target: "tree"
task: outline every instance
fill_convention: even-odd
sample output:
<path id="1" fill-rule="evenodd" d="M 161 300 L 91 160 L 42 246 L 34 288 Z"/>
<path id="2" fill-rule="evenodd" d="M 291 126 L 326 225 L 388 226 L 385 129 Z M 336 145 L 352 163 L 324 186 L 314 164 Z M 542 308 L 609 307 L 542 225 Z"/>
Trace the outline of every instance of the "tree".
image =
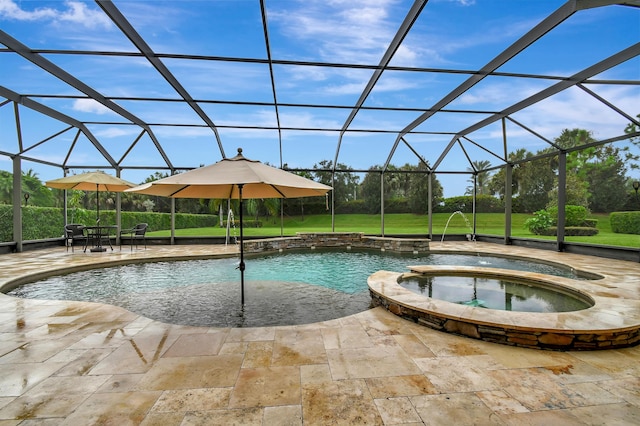
<path id="1" fill-rule="evenodd" d="M 556 174 L 551 166 L 549 158 L 545 158 L 522 163 L 519 167 L 519 178 L 517 203 L 514 209 L 515 211 L 531 213 L 545 208 L 549 200 L 549 194 L 556 184 Z"/>
<path id="2" fill-rule="evenodd" d="M 332 186 L 333 190 L 330 196 L 334 198 L 336 206 L 343 202 L 347 202 L 353 200 L 355 194 L 360 180 L 359 176 L 351 172 L 352 168 L 341 163 L 337 163 L 337 170 L 347 170 L 344 172 L 332 172 L 333 166 L 333 162 L 329 160 L 323 160 L 313 166 L 313 170 L 312 174 L 315 180 L 326 185 Z"/>
<path id="3" fill-rule="evenodd" d="M 481 195 L 488 195 L 490 192 L 490 185 L 491 174 L 487 171 L 483 171 L 491 166 L 491 162 L 487 160 L 480 160 L 476 161 L 472 161 L 472 167 L 468 167 L 466 171 L 470 171 L 473 174 L 469 181 L 472 185 L 466 189 L 466 194 L 470 196 L 473 192 L 473 186 L 474 182 L 473 175 L 477 176 L 475 180 L 476 184 L 476 194 Z"/>
<path id="4" fill-rule="evenodd" d="M 373 214 L 380 213 L 381 199 L 381 166 L 378 165 L 371 167 L 365 176 L 360 187 L 360 193 L 365 205 L 365 210 L 369 213 Z M 385 195 L 385 199 L 388 199 L 390 192 L 390 188 L 386 184 L 384 187 Z"/>
<path id="5" fill-rule="evenodd" d="M 595 152 L 592 160 L 585 165 L 585 175 L 591 195 L 589 201 L 589 210 L 596 212 L 610 212 L 622 209 L 625 204 L 627 192 L 626 186 L 627 176 L 626 178 L 627 166 L 633 167 L 633 160 L 637 158 L 628 151 L 628 147 L 621 147 L 611 144 L 607 144 L 599 147 Z"/>
<path id="6" fill-rule="evenodd" d="M 408 175 L 410 178 L 410 183 L 408 192 L 409 206 L 412 213 L 419 214 L 424 214 L 428 213 L 428 181 L 429 177 L 428 174 L 416 173 Z M 443 198 L 443 188 L 438 179 L 432 174 L 432 205 L 437 206 Z M 420 163 L 413 169 L 427 172 L 427 165 Z"/>
<path id="7" fill-rule="evenodd" d="M 521 162 L 526 159 L 532 157 L 532 153 L 523 148 L 521 148 L 507 155 L 508 162 L 514 164 L 512 171 L 512 185 L 511 192 L 514 197 L 519 195 L 521 191 Z M 506 179 L 506 172 L 504 167 L 492 174 L 487 185 L 490 194 L 498 194 L 500 199 L 504 199 Z"/>
<path id="8" fill-rule="evenodd" d="M 253 216 L 256 222 L 258 221 L 260 216 L 268 217 L 275 216 L 279 213 L 280 207 L 280 200 L 275 198 L 269 199 L 249 199 L 242 201 L 245 206 L 248 214 Z"/>
<path id="9" fill-rule="evenodd" d="M 406 172 L 414 169 L 414 166 L 407 163 L 399 168 L 393 165 L 389 165 L 384 175 L 384 184 L 388 191 L 388 192 L 384 199 L 403 199 L 408 198 L 408 194 L 411 181 L 411 174 Z"/>
<path id="10" fill-rule="evenodd" d="M 383 189 L 385 202 L 394 199 L 404 199 L 408 198 L 411 182 L 411 178 L 410 174 L 402 171 L 411 171 L 413 166 L 406 164 L 400 168 L 390 164 L 384 174 L 384 180 Z M 364 199 L 365 209 L 368 213 L 380 213 L 381 199 L 381 166 L 377 165 L 370 168 L 364 179 L 360 187 L 361 198 Z"/>
<path id="11" fill-rule="evenodd" d="M 5 204 L 12 204 L 13 179 L 12 174 L 6 171 L 0 171 L 0 203 Z"/>
<path id="12" fill-rule="evenodd" d="M 566 197 L 565 204 L 568 205 L 581 206 L 587 208 L 589 203 L 588 201 L 590 196 L 588 183 L 578 178 L 576 174 L 568 172 L 566 178 Z M 549 191 L 549 200 L 546 206 L 547 209 L 558 206 L 558 190 L 557 179 L 555 179 L 555 185 L 553 189 Z"/>
<path id="13" fill-rule="evenodd" d="M 31 168 L 25 172 L 22 172 L 22 194 L 29 194 L 28 204 L 44 207 L 52 207 L 56 205 L 56 198 L 54 192 L 50 189 L 43 185 L 38 176 Z M 7 204 L 13 204 L 13 174 L 6 171 L 0 171 L 0 203 Z M 21 202 L 25 199 L 21 197 Z"/>
<path id="14" fill-rule="evenodd" d="M 567 156 L 567 174 L 573 173 L 582 184 L 586 186 L 589 201 L 585 204 L 571 203 L 575 205 L 582 205 L 592 211 L 601 212 L 609 212 L 617 210 L 624 206 L 627 192 L 625 187 L 627 166 L 634 167 L 638 157 L 630 152 L 629 147 L 610 144 L 590 146 L 583 149 L 570 152 Z M 577 147 L 595 142 L 591 132 L 583 129 L 575 129 L 569 130 L 565 129 L 555 142 L 564 148 Z"/>
<path id="15" fill-rule="evenodd" d="M 85 191 L 75 190 L 68 190 L 67 193 L 67 206 L 70 211 L 70 217 L 69 219 L 70 223 L 75 223 L 76 214 L 78 210 L 83 208 L 82 205 L 82 201 L 85 195 Z M 63 193 L 63 190 L 58 192 Z"/>
<path id="16" fill-rule="evenodd" d="M 416 165 L 405 164 L 400 169 L 390 164 L 389 171 L 384 174 L 384 197 L 385 201 L 397 198 L 407 200 L 410 211 L 417 214 L 423 214 L 427 213 L 428 185 L 428 166 L 423 163 Z M 381 166 L 372 166 L 360 186 L 360 192 L 365 203 L 365 208 L 368 213 L 379 213 L 381 200 L 380 175 Z M 432 176 L 432 199 L 433 205 L 437 205 L 442 197 L 443 189 L 438 179 Z"/>
<path id="17" fill-rule="evenodd" d="M 637 133 L 640 132 L 640 126 L 633 122 L 630 122 L 626 127 L 624 131 L 627 134 Z M 640 136 L 637 136 L 630 138 L 630 140 L 633 144 L 640 145 Z M 640 121 L 640 114 L 636 114 L 636 118 Z"/>

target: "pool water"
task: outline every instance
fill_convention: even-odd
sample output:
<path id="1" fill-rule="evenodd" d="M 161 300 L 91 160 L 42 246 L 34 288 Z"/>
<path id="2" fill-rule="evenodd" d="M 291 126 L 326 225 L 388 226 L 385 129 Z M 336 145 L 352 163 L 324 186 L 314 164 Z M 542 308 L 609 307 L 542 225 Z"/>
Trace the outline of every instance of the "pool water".
<path id="1" fill-rule="evenodd" d="M 240 306 L 240 274 L 238 268 L 239 258 L 231 258 L 144 263 L 94 269 L 51 277 L 13 289 L 8 294 L 18 298 L 89 301 L 106 303 L 121 307 L 152 319 L 169 323 L 199 326 L 239 327 L 303 324 L 339 318 L 366 310 L 371 304 L 367 283 L 368 276 L 379 270 L 406 272 L 409 264 L 483 266 L 530 271 L 576 278 L 570 270 L 545 264 L 497 257 L 449 254 L 416 255 L 374 251 L 307 250 L 249 257 L 245 259 L 245 307 Z"/>
<path id="2" fill-rule="evenodd" d="M 436 276 L 412 276 L 402 279 L 399 284 L 403 287 L 416 293 L 437 299 L 470 306 L 509 311 L 532 312 L 543 312 L 541 313 L 575 311 L 589 308 L 593 304 L 565 292 L 541 286 L 501 279 L 480 277 L 435 275 Z"/>

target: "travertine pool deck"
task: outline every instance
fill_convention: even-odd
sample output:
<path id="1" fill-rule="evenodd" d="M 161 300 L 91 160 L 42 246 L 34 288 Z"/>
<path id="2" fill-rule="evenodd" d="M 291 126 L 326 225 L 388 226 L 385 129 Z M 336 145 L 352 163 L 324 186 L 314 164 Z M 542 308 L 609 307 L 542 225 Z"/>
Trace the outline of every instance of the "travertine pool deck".
<path id="1" fill-rule="evenodd" d="M 178 326 L 156 322 L 113 306 L 83 302 L 22 300 L 0 294 L 0 426 L 9 425 L 293 425 L 300 424 L 437 425 L 498 424 L 521 425 L 640 425 L 640 346 L 625 349 L 571 352 L 541 351 L 490 343 L 436 331 L 402 319 L 380 308 L 327 322 L 295 326 L 231 329 Z M 107 261 L 235 252 L 235 246 L 149 246 L 147 250 L 116 250 L 103 253 L 66 252 L 64 247 L 0 256 L 0 285 L 19 276 L 65 267 L 75 267 Z M 625 298 L 640 299 L 640 264 L 491 244 L 451 242 L 430 244 L 433 250 L 476 250 L 507 254 L 523 254 L 563 263 L 580 263 L 586 269 L 608 274 L 608 283 L 625 283 Z"/>

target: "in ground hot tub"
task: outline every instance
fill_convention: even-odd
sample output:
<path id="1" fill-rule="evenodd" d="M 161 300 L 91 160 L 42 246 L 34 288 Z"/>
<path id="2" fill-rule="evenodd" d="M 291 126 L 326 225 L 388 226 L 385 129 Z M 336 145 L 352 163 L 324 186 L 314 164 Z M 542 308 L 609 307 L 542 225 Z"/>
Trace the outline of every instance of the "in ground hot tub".
<path id="1" fill-rule="evenodd" d="M 554 312 L 570 312 L 591 308 L 594 304 L 593 300 L 587 295 L 567 287 L 548 283 L 539 279 L 533 280 L 515 276 L 511 273 L 504 274 L 496 270 L 481 270 L 477 268 L 469 269 L 456 267 L 454 271 L 443 272 L 440 267 L 438 272 L 429 272 L 403 274 L 397 283 L 414 293 L 445 301 L 475 307 L 508 311 L 549 313 Z"/>
<path id="2" fill-rule="evenodd" d="M 634 346 L 640 339 L 640 329 L 637 324 L 625 324 L 624 318 L 611 314 L 613 302 L 618 310 L 624 301 L 610 299 L 599 295 L 599 289 L 593 282 L 530 272 L 492 268 L 461 266 L 409 266 L 410 272 L 406 273 L 379 271 L 369 276 L 368 283 L 373 305 L 383 307 L 397 315 L 434 329 L 492 342 L 531 348 L 562 350 L 590 350 Z M 563 312 L 538 312 L 492 309 L 488 306 L 480 306 L 486 302 L 479 293 L 473 294 L 473 290 L 459 285 L 456 291 L 446 290 L 459 296 L 449 301 L 429 296 L 428 282 L 430 277 L 455 277 L 476 278 L 476 291 L 478 279 L 488 278 L 519 283 L 525 286 L 531 286 L 531 293 L 544 289 L 562 294 L 563 298 L 586 304 L 580 308 L 573 308 Z M 418 291 L 413 291 L 401 284 L 413 282 L 418 287 Z M 504 292 L 502 297 L 514 299 L 514 295 Z M 422 290 L 418 284 L 422 281 Z M 527 287 L 520 287 L 521 292 Z"/>

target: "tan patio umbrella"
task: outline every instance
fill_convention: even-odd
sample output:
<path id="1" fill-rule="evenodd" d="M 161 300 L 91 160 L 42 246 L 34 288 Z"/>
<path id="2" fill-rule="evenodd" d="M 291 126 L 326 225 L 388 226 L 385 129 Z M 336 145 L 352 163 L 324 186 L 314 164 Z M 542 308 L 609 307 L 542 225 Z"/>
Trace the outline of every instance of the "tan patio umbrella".
<path id="1" fill-rule="evenodd" d="M 244 198 L 256 199 L 277 198 L 293 198 L 325 195 L 332 187 L 307 179 L 289 172 L 266 165 L 258 161 L 246 159 L 242 154 L 242 149 L 239 147 L 237 156 L 225 159 L 210 165 L 141 185 L 125 191 L 176 198 L 233 199 L 239 199 L 240 240 L 241 303 L 244 307 L 244 273 L 245 269 L 243 243 L 242 202 Z"/>
<path id="2" fill-rule="evenodd" d="M 97 170 L 90 172 L 82 173 L 77 175 L 73 175 L 53 180 L 47 181 L 45 185 L 52 188 L 67 190 L 71 189 L 89 191 L 96 191 L 96 198 L 97 212 L 96 223 L 99 223 L 100 218 L 99 213 L 99 192 L 122 192 L 127 189 L 135 187 L 137 185 L 115 176 L 106 173 L 102 171 Z"/>

